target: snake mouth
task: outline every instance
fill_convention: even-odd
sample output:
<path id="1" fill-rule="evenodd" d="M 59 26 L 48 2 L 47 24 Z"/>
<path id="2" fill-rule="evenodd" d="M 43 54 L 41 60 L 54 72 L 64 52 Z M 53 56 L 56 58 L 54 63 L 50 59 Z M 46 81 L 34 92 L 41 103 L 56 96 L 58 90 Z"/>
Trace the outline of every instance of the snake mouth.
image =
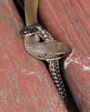
<path id="1" fill-rule="evenodd" d="M 31 37 L 35 35 L 35 33 L 27 33 L 22 35 L 25 37 Z"/>

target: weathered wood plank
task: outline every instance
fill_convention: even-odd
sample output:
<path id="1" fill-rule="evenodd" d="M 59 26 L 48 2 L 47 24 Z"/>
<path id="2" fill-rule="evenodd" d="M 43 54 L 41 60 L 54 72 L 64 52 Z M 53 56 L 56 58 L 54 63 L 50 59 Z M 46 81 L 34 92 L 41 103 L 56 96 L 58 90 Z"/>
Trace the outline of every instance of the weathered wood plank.
<path id="1" fill-rule="evenodd" d="M 40 15 L 39 13 L 42 22 L 44 26 L 57 40 L 65 42 L 69 45 L 70 45 L 72 49 L 72 53 L 71 54 L 66 60 L 64 64 L 65 76 L 67 80 L 69 86 L 71 90 L 73 96 L 76 102 L 76 103 L 81 111 L 82 112 L 90 112 L 90 1 L 88 0 L 48 0 L 43 0 L 43 2 L 40 2 L 39 9 Z"/>
<path id="2" fill-rule="evenodd" d="M 0 0 L 0 112 L 68 112 L 58 94 L 48 73 L 44 64 L 31 56 L 25 51 L 23 40 L 24 39 L 20 38 L 19 31 L 23 26 L 23 24 L 19 16 L 13 3 L 13 0 Z"/>

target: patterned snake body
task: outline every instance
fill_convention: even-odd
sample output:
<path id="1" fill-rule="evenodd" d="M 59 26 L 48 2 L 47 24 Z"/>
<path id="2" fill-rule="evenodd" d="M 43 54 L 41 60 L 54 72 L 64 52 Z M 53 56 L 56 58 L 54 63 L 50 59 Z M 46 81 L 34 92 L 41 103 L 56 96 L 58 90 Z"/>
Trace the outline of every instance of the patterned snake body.
<path id="1" fill-rule="evenodd" d="M 24 37 L 25 35 L 24 44 L 25 42 L 25 47 L 28 53 L 29 53 L 36 58 L 40 60 L 44 60 L 48 62 L 49 64 L 49 69 L 51 76 L 58 91 L 62 99 L 66 102 L 67 102 L 67 95 L 64 84 L 62 78 L 60 74 L 59 65 L 59 59 L 60 59 L 68 53 L 69 53 L 70 50 L 68 46 L 65 44 L 61 42 L 59 42 L 53 39 L 53 37 L 44 29 L 38 24 L 35 23 L 30 26 L 28 26 L 21 30 L 21 33 Z M 39 40 L 43 39 L 42 40 L 42 41 Z"/>
<path id="2" fill-rule="evenodd" d="M 51 76 L 58 91 L 58 92 L 63 100 L 64 100 L 67 105 L 68 102 L 67 95 L 64 83 L 63 82 L 62 78 L 60 74 L 59 61 L 57 60 L 52 60 L 54 61 L 50 61 L 49 64 L 49 70 L 51 74 Z"/>

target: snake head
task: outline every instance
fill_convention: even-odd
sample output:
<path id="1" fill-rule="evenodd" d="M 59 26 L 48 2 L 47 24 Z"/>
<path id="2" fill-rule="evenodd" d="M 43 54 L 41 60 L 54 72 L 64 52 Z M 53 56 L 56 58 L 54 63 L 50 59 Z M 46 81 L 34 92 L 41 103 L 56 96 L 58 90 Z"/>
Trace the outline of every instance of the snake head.
<path id="1" fill-rule="evenodd" d="M 26 36 L 31 36 L 37 33 L 38 32 L 38 28 L 39 24 L 37 23 L 35 23 L 29 26 L 25 26 L 20 32 L 21 35 Z"/>

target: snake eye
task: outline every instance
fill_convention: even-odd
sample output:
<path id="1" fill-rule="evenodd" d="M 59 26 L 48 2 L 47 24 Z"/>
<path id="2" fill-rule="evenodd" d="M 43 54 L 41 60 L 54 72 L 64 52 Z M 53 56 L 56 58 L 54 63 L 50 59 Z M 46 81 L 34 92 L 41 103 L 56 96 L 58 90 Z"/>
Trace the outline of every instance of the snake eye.
<path id="1" fill-rule="evenodd" d="M 62 57 L 66 54 L 60 54 L 60 57 Z"/>
<path id="2" fill-rule="evenodd" d="M 35 27 L 34 27 L 30 29 L 29 32 L 30 33 L 35 33 L 39 30 Z"/>

